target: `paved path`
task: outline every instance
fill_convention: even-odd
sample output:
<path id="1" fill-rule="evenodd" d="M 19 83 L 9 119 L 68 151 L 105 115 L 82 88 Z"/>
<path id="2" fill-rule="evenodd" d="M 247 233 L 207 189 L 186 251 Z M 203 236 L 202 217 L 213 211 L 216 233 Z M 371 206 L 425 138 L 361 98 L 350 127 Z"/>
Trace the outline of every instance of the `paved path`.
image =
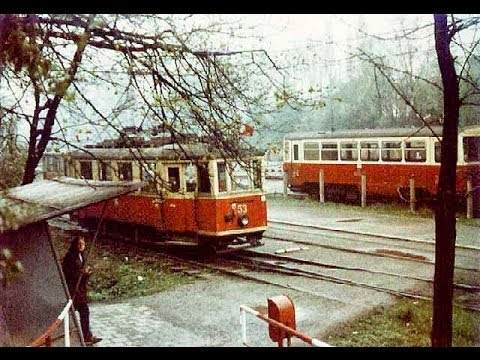
<path id="1" fill-rule="evenodd" d="M 328 327 L 343 321 L 368 307 L 358 302 L 347 303 L 277 287 L 220 275 L 209 275 L 210 278 L 150 296 L 135 298 L 125 302 L 113 304 L 91 304 L 91 324 L 93 333 L 105 339 L 95 346 L 150 346 L 154 347 L 173 346 L 222 346 L 235 347 L 242 346 L 239 317 L 239 305 L 244 304 L 261 311 L 266 309 L 268 297 L 283 294 L 290 296 L 294 302 L 296 309 L 297 328 L 313 336 L 320 336 Z M 247 319 L 248 341 L 251 346 L 277 346 L 269 340 L 267 326 L 258 319 L 248 315 Z M 379 294 L 374 299 L 376 304 L 387 304 L 391 299 L 388 295 Z M 304 344 L 297 339 L 293 344 L 299 346 Z"/>

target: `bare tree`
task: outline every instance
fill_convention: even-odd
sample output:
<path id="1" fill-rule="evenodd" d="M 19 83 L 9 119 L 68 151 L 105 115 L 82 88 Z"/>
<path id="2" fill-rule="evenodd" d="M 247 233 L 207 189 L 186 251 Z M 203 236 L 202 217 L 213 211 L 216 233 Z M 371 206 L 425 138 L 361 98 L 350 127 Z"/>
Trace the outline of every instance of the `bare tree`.
<path id="1" fill-rule="evenodd" d="M 52 138 L 66 137 L 66 133 L 57 134 L 61 129 L 65 130 L 70 126 L 61 114 L 68 109 L 71 116 L 80 107 L 91 116 L 80 121 L 120 132 L 122 117 L 116 112 L 133 110 L 121 103 L 109 113 L 88 91 L 102 83 L 102 91 L 117 92 L 127 91 L 135 98 L 134 104 L 139 111 L 130 111 L 138 117 L 134 124 L 139 128 L 160 126 L 177 138 L 186 132 L 196 133 L 230 155 L 235 155 L 243 140 L 238 133 L 243 123 L 258 121 L 258 114 L 264 112 L 267 105 L 271 105 L 272 89 L 277 89 L 283 101 L 291 102 L 295 99 L 283 89 L 282 74 L 264 49 L 231 50 L 214 48 L 212 38 L 225 31 L 226 24 L 222 22 L 207 24 L 190 23 L 192 16 L 124 15 L 1 15 L 0 23 L 3 30 L 0 40 L 0 63 L 9 98 L 0 104 L 1 110 L 26 120 L 29 126 L 28 153 L 23 179 L 24 184 L 33 181 L 35 169 Z M 33 98 L 33 105 L 27 104 Z M 232 38 L 236 36 L 232 29 Z"/>

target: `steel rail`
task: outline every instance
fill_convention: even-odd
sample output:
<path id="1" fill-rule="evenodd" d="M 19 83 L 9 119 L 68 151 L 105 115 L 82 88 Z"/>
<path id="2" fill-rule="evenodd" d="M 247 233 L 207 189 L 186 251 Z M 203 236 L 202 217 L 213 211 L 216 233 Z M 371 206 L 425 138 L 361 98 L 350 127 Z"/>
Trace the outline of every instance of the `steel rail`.
<path id="1" fill-rule="evenodd" d="M 288 261 L 293 262 L 304 265 L 309 265 L 332 269 L 346 270 L 370 273 L 396 277 L 401 278 L 427 282 L 434 284 L 432 279 L 425 278 L 402 274 L 398 274 L 384 271 L 367 269 L 358 267 L 353 267 L 329 264 L 316 261 L 302 259 L 288 256 L 273 254 L 257 252 L 254 250 L 243 250 L 245 253 L 260 257 L 277 259 L 283 261 Z M 454 283 L 454 287 L 455 287 L 461 290 L 476 292 L 480 291 L 480 286 L 478 286 L 460 283 Z"/>
<path id="2" fill-rule="evenodd" d="M 425 264 L 434 265 L 434 262 L 429 260 L 424 260 L 417 258 L 390 254 L 380 253 L 376 253 L 355 249 L 351 249 L 343 247 L 336 246 L 323 244 L 319 244 L 312 242 L 279 237 L 275 236 L 264 235 L 263 238 L 269 238 L 274 240 L 283 241 L 324 248 L 333 250 L 337 250 L 357 254 L 361 254 L 378 257 L 385 257 L 408 261 L 415 262 L 423 263 Z M 476 272 L 480 272 L 480 269 L 473 268 L 460 266 L 455 266 L 456 269 Z"/>
<path id="3" fill-rule="evenodd" d="M 423 240 L 412 238 L 403 237 L 390 235 L 385 235 L 365 232 L 348 230 L 345 229 L 328 227 L 309 224 L 304 224 L 287 221 L 268 219 L 268 222 L 286 225 L 293 226 L 311 228 L 328 231 L 337 232 L 348 233 L 350 234 L 367 236 L 381 238 L 390 239 L 408 242 L 415 243 L 421 243 L 426 244 L 435 245 L 434 241 Z M 480 247 L 465 245 L 456 244 L 455 247 L 457 248 L 471 250 L 480 251 Z"/>

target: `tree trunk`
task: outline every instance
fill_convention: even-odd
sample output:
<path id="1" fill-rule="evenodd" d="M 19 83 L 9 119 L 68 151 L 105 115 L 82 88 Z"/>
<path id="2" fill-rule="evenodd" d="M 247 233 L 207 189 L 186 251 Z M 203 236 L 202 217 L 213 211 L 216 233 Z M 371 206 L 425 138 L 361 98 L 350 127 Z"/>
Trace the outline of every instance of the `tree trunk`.
<path id="1" fill-rule="evenodd" d="M 432 332 L 431 339 L 433 347 L 447 347 L 452 345 L 452 316 L 453 282 L 455 255 L 456 225 L 455 211 L 456 207 L 456 185 L 457 142 L 459 114 L 459 88 L 453 59 L 449 49 L 450 39 L 447 23 L 447 15 L 434 15 L 435 31 L 435 42 L 437 57 L 442 79 L 444 99 L 444 119 L 441 150 L 441 162 L 435 214 L 435 265 Z"/>

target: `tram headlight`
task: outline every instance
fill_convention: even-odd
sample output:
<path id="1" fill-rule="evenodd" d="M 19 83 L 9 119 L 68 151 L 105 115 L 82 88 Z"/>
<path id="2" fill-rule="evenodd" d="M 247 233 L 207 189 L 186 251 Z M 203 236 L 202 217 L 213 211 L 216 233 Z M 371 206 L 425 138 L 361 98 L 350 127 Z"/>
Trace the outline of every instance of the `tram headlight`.
<path id="1" fill-rule="evenodd" d="M 239 222 L 240 226 L 244 227 L 248 225 L 249 223 L 249 219 L 247 215 L 244 215 L 239 218 Z"/>

